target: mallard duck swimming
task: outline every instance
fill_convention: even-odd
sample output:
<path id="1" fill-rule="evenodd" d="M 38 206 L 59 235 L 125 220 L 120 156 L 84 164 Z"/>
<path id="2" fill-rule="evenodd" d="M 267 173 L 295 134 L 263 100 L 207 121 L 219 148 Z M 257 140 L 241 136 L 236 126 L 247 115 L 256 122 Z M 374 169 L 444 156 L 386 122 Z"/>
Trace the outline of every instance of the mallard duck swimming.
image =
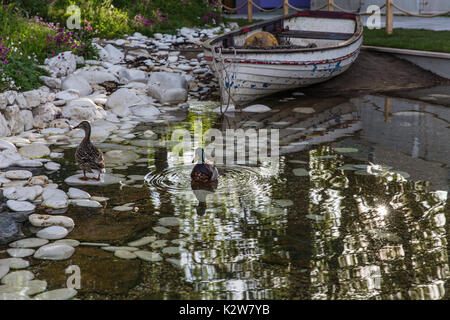
<path id="1" fill-rule="evenodd" d="M 191 175 L 192 182 L 197 183 L 209 183 L 217 181 L 218 177 L 218 171 L 214 164 L 208 163 L 205 158 L 205 153 L 203 148 L 197 148 L 195 152 L 193 163 L 197 161 L 197 163 L 192 170 Z"/>
<path id="2" fill-rule="evenodd" d="M 90 139 L 91 133 L 91 124 L 87 121 L 83 121 L 78 125 L 72 129 L 83 129 L 85 133 L 85 136 L 78 147 L 75 154 L 76 161 L 80 167 L 83 171 L 83 176 L 80 180 L 86 180 L 90 179 L 86 176 L 86 172 L 92 172 L 92 170 L 97 170 L 99 173 L 97 178 L 91 178 L 99 182 L 101 173 L 105 173 L 105 163 L 103 153 L 91 143 Z"/>

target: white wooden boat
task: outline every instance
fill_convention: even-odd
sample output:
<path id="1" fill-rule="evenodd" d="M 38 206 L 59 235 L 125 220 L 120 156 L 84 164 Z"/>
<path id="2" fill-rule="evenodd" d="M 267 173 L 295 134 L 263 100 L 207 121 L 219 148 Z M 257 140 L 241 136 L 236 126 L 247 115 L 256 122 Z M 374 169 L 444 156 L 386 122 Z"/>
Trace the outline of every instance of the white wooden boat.
<path id="1" fill-rule="evenodd" d="M 363 26 L 359 15 L 340 12 L 322 11 L 304 11 L 245 27 L 219 36 L 204 42 L 203 46 L 206 59 L 218 77 L 221 89 L 222 102 L 238 105 L 242 105 L 252 101 L 278 92 L 307 86 L 326 81 L 346 71 L 358 57 L 362 43 Z M 269 32 L 277 38 L 279 46 L 266 49 L 244 47 L 245 40 L 250 36 L 261 31 Z"/>

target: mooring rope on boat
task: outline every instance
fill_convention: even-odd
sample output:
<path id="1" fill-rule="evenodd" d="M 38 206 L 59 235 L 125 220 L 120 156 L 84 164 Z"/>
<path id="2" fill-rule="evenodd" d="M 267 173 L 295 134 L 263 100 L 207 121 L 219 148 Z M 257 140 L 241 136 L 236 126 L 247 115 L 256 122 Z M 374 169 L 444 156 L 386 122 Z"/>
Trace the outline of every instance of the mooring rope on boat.
<path id="1" fill-rule="evenodd" d="M 227 10 L 232 11 L 237 11 L 243 8 L 247 5 L 247 1 L 241 6 L 236 8 L 232 8 L 227 6 L 222 3 L 221 6 Z"/>
<path id="2" fill-rule="evenodd" d="M 212 53 L 212 58 L 214 69 L 217 72 L 220 88 L 225 88 L 227 92 L 228 97 L 227 101 L 227 105 L 224 112 L 222 109 L 222 102 L 221 100 L 220 110 L 222 114 L 227 112 L 231 101 L 235 105 L 233 106 L 237 106 L 234 100 L 231 95 L 231 80 L 227 69 L 231 64 L 227 65 L 223 57 L 222 52 L 222 47 L 215 47 L 211 49 Z M 236 48 L 232 47 L 228 49 L 233 49 L 235 57 L 237 56 Z M 222 76 L 222 71 L 225 76 L 225 82 Z M 216 52 L 217 49 L 220 52 Z M 225 85 L 226 82 L 229 85 Z"/>

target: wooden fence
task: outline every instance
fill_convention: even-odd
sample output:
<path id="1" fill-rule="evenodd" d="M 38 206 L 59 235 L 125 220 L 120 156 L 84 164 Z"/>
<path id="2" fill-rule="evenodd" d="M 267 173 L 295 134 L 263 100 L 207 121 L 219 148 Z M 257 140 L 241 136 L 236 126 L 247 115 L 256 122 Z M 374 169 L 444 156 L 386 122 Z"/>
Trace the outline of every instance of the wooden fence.
<path id="1" fill-rule="evenodd" d="M 222 0 L 218 0 L 217 3 L 219 10 L 223 10 L 224 9 L 233 12 L 235 12 L 247 6 L 247 11 L 248 21 L 252 23 L 253 17 L 253 7 L 254 7 L 264 12 L 270 12 L 278 10 L 283 8 L 283 14 L 287 15 L 289 11 L 289 8 L 298 11 L 304 11 L 305 9 L 295 7 L 290 4 L 288 0 L 281 0 L 281 5 L 278 7 L 270 9 L 266 9 L 261 7 L 252 0 L 248 0 L 239 7 L 231 8 L 223 4 Z M 423 14 L 417 14 L 413 13 L 401 8 L 395 4 L 394 0 L 386 0 L 386 2 L 380 9 L 386 8 L 386 34 L 393 34 L 394 8 L 398 10 L 407 16 L 411 16 L 418 17 L 428 18 L 447 15 L 450 14 L 450 11 L 434 14 L 425 15 Z M 349 12 L 349 11 L 335 4 L 335 0 L 328 0 L 326 4 L 321 7 L 317 8 L 312 8 L 309 10 L 321 10 L 326 8 L 328 11 L 332 11 L 336 10 L 345 12 Z M 374 13 L 361 13 L 364 15 L 370 15 Z M 356 11 L 351 13 L 357 13 Z"/>

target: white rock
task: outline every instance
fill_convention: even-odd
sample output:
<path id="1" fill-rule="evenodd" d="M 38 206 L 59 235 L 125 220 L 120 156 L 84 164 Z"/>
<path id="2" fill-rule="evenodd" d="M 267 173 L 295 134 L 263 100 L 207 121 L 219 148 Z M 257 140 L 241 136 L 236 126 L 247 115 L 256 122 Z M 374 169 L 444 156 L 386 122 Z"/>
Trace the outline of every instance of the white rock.
<path id="1" fill-rule="evenodd" d="M 65 192 L 61 190 L 57 189 L 53 189 L 45 188 L 42 194 L 42 198 L 44 201 L 42 202 L 42 206 L 51 208 L 55 209 L 59 209 L 64 208 L 68 206 L 68 198 Z"/>
<path id="2" fill-rule="evenodd" d="M 45 169 L 46 169 L 50 171 L 56 171 L 60 169 L 61 167 L 62 166 L 58 163 L 54 162 L 48 162 L 44 165 Z"/>
<path id="3" fill-rule="evenodd" d="M 6 168 L 10 166 L 22 158 L 20 154 L 16 151 L 9 149 L 4 150 L 0 151 L 0 168 Z"/>
<path id="4" fill-rule="evenodd" d="M 21 258 L 30 256 L 34 254 L 35 250 L 33 249 L 12 248 L 11 248 L 9 249 L 7 249 L 7 253 L 12 257 Z"/>
<path id="5" fill-rule="evenodd" d="M 20 285 L 27 281 L 33 280 L 34 279 L 34 275 L 32 272 L 24 270 L 25 271 L 15 271 L 10 273 L 6 275 L 1 279 L 1 283 L 5 284 L 14 285 Z"/>
<path id="6" fill-rule="evenodd" d="M 102 207 L 102 206 L 99 202 L 91 200 L 85 199 L 73 199 L 72 201 L 71 199 L 71 204 L 81 207 L 98 208 Z"/>
<path id="7" fill-rule="evenodd" d="M 83 77 L 76 75 L 70 75 L 64 79 L 62 83 L 62 89 L 65 90 L 73 89 L 78 91 L 81 97 L 82 96 L 86 96 L 92 93 L 92 88 L 87 80 L 86 81 Z"/>
<path id="8" fill-rule="evenodd" d="M 31 159 L 40 158 L 47 156 L 50 154 L 50 150 L 45 144 L 41 143 L 32 143 L 32 144 L 24 146 L 19 149 L 19 152 L 23 157 Z"/>
<path id="9" fill-rule="evenodd" d="M 21 167 L 26 167 L 31 168 L 42 167 L 43 165 L 43 163 L 41 161 L 37 160 L 30 160 L 26 159 L 24 160 L 20 160 L 15 162 L 14 165 Z"/>
<path id="10" fill-rule="evenodd" d="M 19 284 L 8 284 L 0 286 L 0 294 L 18 294 L 25 297 L 29 295 L 34 295 L 42 292 L 46 290 L 47 286 L 47 282 L 40 280 L 27 280 L 29 281 L 24 281 Z"/>
<path id="11" fill-rule="evenodd" d="M 59 226 L 70 229 L 74 227 L 74 221 L 70 218 L 66 216 L 54 215 L 35 214 L 31 214 L 29 217 L 29 222 L 34 226 L 38 227 Z"/>
<path id="12" fill-rule="evenodd" d="M 161 234 L 165 234 L 171 231 L 170 230 L 170 229 L 164 227 L 158 226 L 156 227 L 151 228 L 154 230 L 152 231 L 154 231 Z"/>
<path id="13" fill-rule="evenodd" d="M 21 258 L 8 258 L 6 259 L 0 259 L 0 266 L 5 265 L 6 265 L 11 269 L 21 269 L 29 267 L 30 263 L 27 261 Z"/>
<path id="14" fill-rule="evenodd" d="M 22 239 L 11 243 L 10 242 L 9 247 L 14 248 L 33 248 L 40 247 L 47 244 L 49 241 L 45 239 L 33 238 L 25 238 L 27 239 Z"/>
<path id="15" fill-rule="evenodd" d="M 70 189 L 69 187 L 68 194 L 69 198 L 74 199 L 87 199 L 91 198 L 91 195 L 83 190 L 71 187 Z"/>
<path id="16" fill-rule="evenodd" d="M 75 175 L 69 177 L 64 180 L 67 185 L 74 186 L 88 185 L 93 186 L 103 186 L 108 185 L 115 184 L 119 183 L 122 179 L 112 175 L 106 174 L 102 174 L 100 180 L 101 181 L 91 180 L 84 181 L 79 179 L 83 177 L 83 173 Z M 87 174 L 88 177 L 95 177 L 98 175 Z"/>
<path id="17" fill-rule="evenodd" d="M 31 203 L 26 201 L 8 200 L 7 203 L 8 208 L 12 210 L 17 212 L 26 211 L 32 211 L 35 209 L 35 205 L 34 205 Z"/>
<path id="18" fill-rule="evenodd" d="M 101 248 L 103 249 L 103 250 L 111 252 L 114 252 L 118 250 L 127 251 L 131 251 L 131 252 L 139 250 L 139 249 L 135 247 L 125 246 L 106 246 Z"/>
<path id="19" fill-rule="evenodd" d="M 156 237 L 154 236 L 147 236 L 135 241 L 128 243 L 128 246 L 134 247 L 143 246 L 156 240 Z"/>
<path id="20" fill-rule="evenodd" d="M 26 170 L 10 170 L 12 171 L 7 171 L 5 175 L 6 178 L 16 180 L 23 180 L 32 177 L 32 173 L 30 171 Z"/>
<path id="21" fill-rule="evenodd" d="M 55 94 L 56 99 L 65 100 L 66 102 L 74 99 L 78 99 L 80 97 L 80 93 L 78 90 L 72 89 L 67 89 L 69 90 L 61 91 Z"/>
<path id="22" fill-rule="evenodd" d="M 75 250 L 73 247 L 66 244 L 57 243 L 53 243 L 41 247 L 35 252 L 34 257 L 34 258 L 38 259 L 49 260 L 63 260 L 67 259 L 71 257 Z"/>
<path id="23" fill-rule="evenodd" d="M 65 52 L 61 53 L 54 57 L 50 59 L 45 59 L 45 64 L 49 66 L 51 75 L 54 77 L 62 77 L 67 75 L 75 71 L 77 63 L 76 62 L 76 58 L 74 54 L 70 51 Z"/>
<path id="24" fill-rule="evenodd" d="M 15 152 L 16 150 L 17 152 L 17 149 L 11 142 L 4 140 L 0 140 L 0 150 L 11 150 Z"/>
<path id="25" fill-rule="evenodd" d="M 106 163 L 111 164 L 126 164 L 131 163 L 135 161 L 139 158 L 139 155 L 134 152 L 130 150 L 112 150 L 108 151 L 104 154 Z"/>
<path id="26" fill-rule="evenodd" d="M 151 118 L 160 114 L 161 112 L 155 106 L 151 105 L 140 105 L 138 106 L 130 107 L 131 113 L 135 116 L 141 118 Z"/>
<path id="27" fill-rule="evenodd" d="M 158 99 L 162 103 L 169 103 L 174 104 L 184 102 L 188 99 L 188 84 L 185 78 L 179 74 L 163 72 L 155 72 L 150 75 L 148 83 L 148 92 L 151 97 Z"/>
<path id="28" fill-rule="evenodd" d="M 123 62 L 124 58 L 124 54 L 118 49 L 112 45 L 111 44 L 107 44 L 109 45 L 106 45 L 104 49 L 105 49 L 109 56 L 108 62 L 109 61 L 115 64 L 122 62 Z"/>
<path id="29" fill-rule="evenodd" d="M 267 112 L 272 111 L 270 110 L 272 109 L 267 106 L 259 104 L 255 104 L 247 107 L 243 109 L 244 112 L 261 113 Z"/>
<path id="30" fill-rule="evenodd" d="M 17 187 L 13 187 L 5 188 L 3 191 L 4 196 L 8 199 L 12 200 L 27 201 L 33 201 L 41 194 L 43 190 L 42 187 L 38 186 L 27 187 L 23 187 L 15 186 Z"/>
<path id="31" fill-rule="evenodd" d="M 84 70 L 76 74 L 82 77 L 87 81 L 92 84 L 92 83 L 97 84 L 103 83 L 107 81 L 113 81 L 117 82 L 118 81 L 117 77 L 110 73 L 111 72 L 101 71 L 92 71 Z"/>
<path id="32" fill-rule="evenodd" d="M 62 289 L 58 289 L 44 292 L 35 296 L 34 299 L 37 300 L 68 300 L 76 296 L 77 292 L 75 289 L 71 288 L 60 288 Z"/>
<path id="33" fill-rule="evenodd" d="M 31 298 L 25 295 L 23 295 L 19 293 L 0 293 L 0 301 L 3 300 L 32 300 Z"/>
<path id="34" fill-rule="evenodd" d="M 92 120 L 103 119 L 106 117 L 106 113 L 104 109 L 94 103 L 91 99 L 87 98 L 79 98 L 70 101 L 62 110 L 62 114 L 64 117 L 80 121 L 85 120 Z"/>
<path id="35" fill-rule="evenodd" d="M 61 87 L 61 79 L 55 78 L 56 77 L 39 76 L 40 80 L 47 86 L 54 89 L 60 89 Z"/>
<path id="36" fill-rule="evenodd" d="M 179 224 L 179 219 L 175 217 L 163 217 L 158 220 L 159 224 L 166 227 L 169 226 L 178 226 Z"/>
<path id="37" fill-rule="evenodd" d="M 10 270 L 9 265 L 4 264 L 0 264 L 0 279 L 2 279 L 9 271 Z"/>
<path id="38" fill-rule="evenodd" d="M 54 242 L 54 244 L 63 244 L 68 245 L 72 247 L 77 247 L 81 244 L 80 243 L 78 240 L 70 239 L 62 239 Z"/>
<path id="39" fill-rule="evenodd" d="M 114 252 L 114 256 L 115 256 L 122 259 L 134 259 L 138 257 L 132 252 L 124 250 L 117 250 L 115 251 Z"/>
<path id="40" fill-rule="evenodd" d="M 134 254 L 139 258 L 145 261 L 151 262 L 155 262 L 162 261 L 163 259 L 159 253 L 152 252 L 148 251 L 143 251 L 143 250 L 141 251 L 135 251 Z"/>
<path id="41" fill-rule="evenodd" d="M 43 239 L 54 240 L 61 239 L 67 236 L 68 232 L 69 231 L 65 228 L 60 226 L 51 226 L 43 229 L 37 232 L 36 236 Z"/>
<path id="42" fill-rule="evenodd" d="M 131 113 L 128 107 L 132 106 L 142 104 L 146 102 L 143 98 L 138 96 L 135 91 L 127 88 L 121 88 L 113 93 L 109 98 L 107 103 L 107 107 L 111 108 L 113 112 L 117 115 L 121 117 L 129 116 Z"/>

